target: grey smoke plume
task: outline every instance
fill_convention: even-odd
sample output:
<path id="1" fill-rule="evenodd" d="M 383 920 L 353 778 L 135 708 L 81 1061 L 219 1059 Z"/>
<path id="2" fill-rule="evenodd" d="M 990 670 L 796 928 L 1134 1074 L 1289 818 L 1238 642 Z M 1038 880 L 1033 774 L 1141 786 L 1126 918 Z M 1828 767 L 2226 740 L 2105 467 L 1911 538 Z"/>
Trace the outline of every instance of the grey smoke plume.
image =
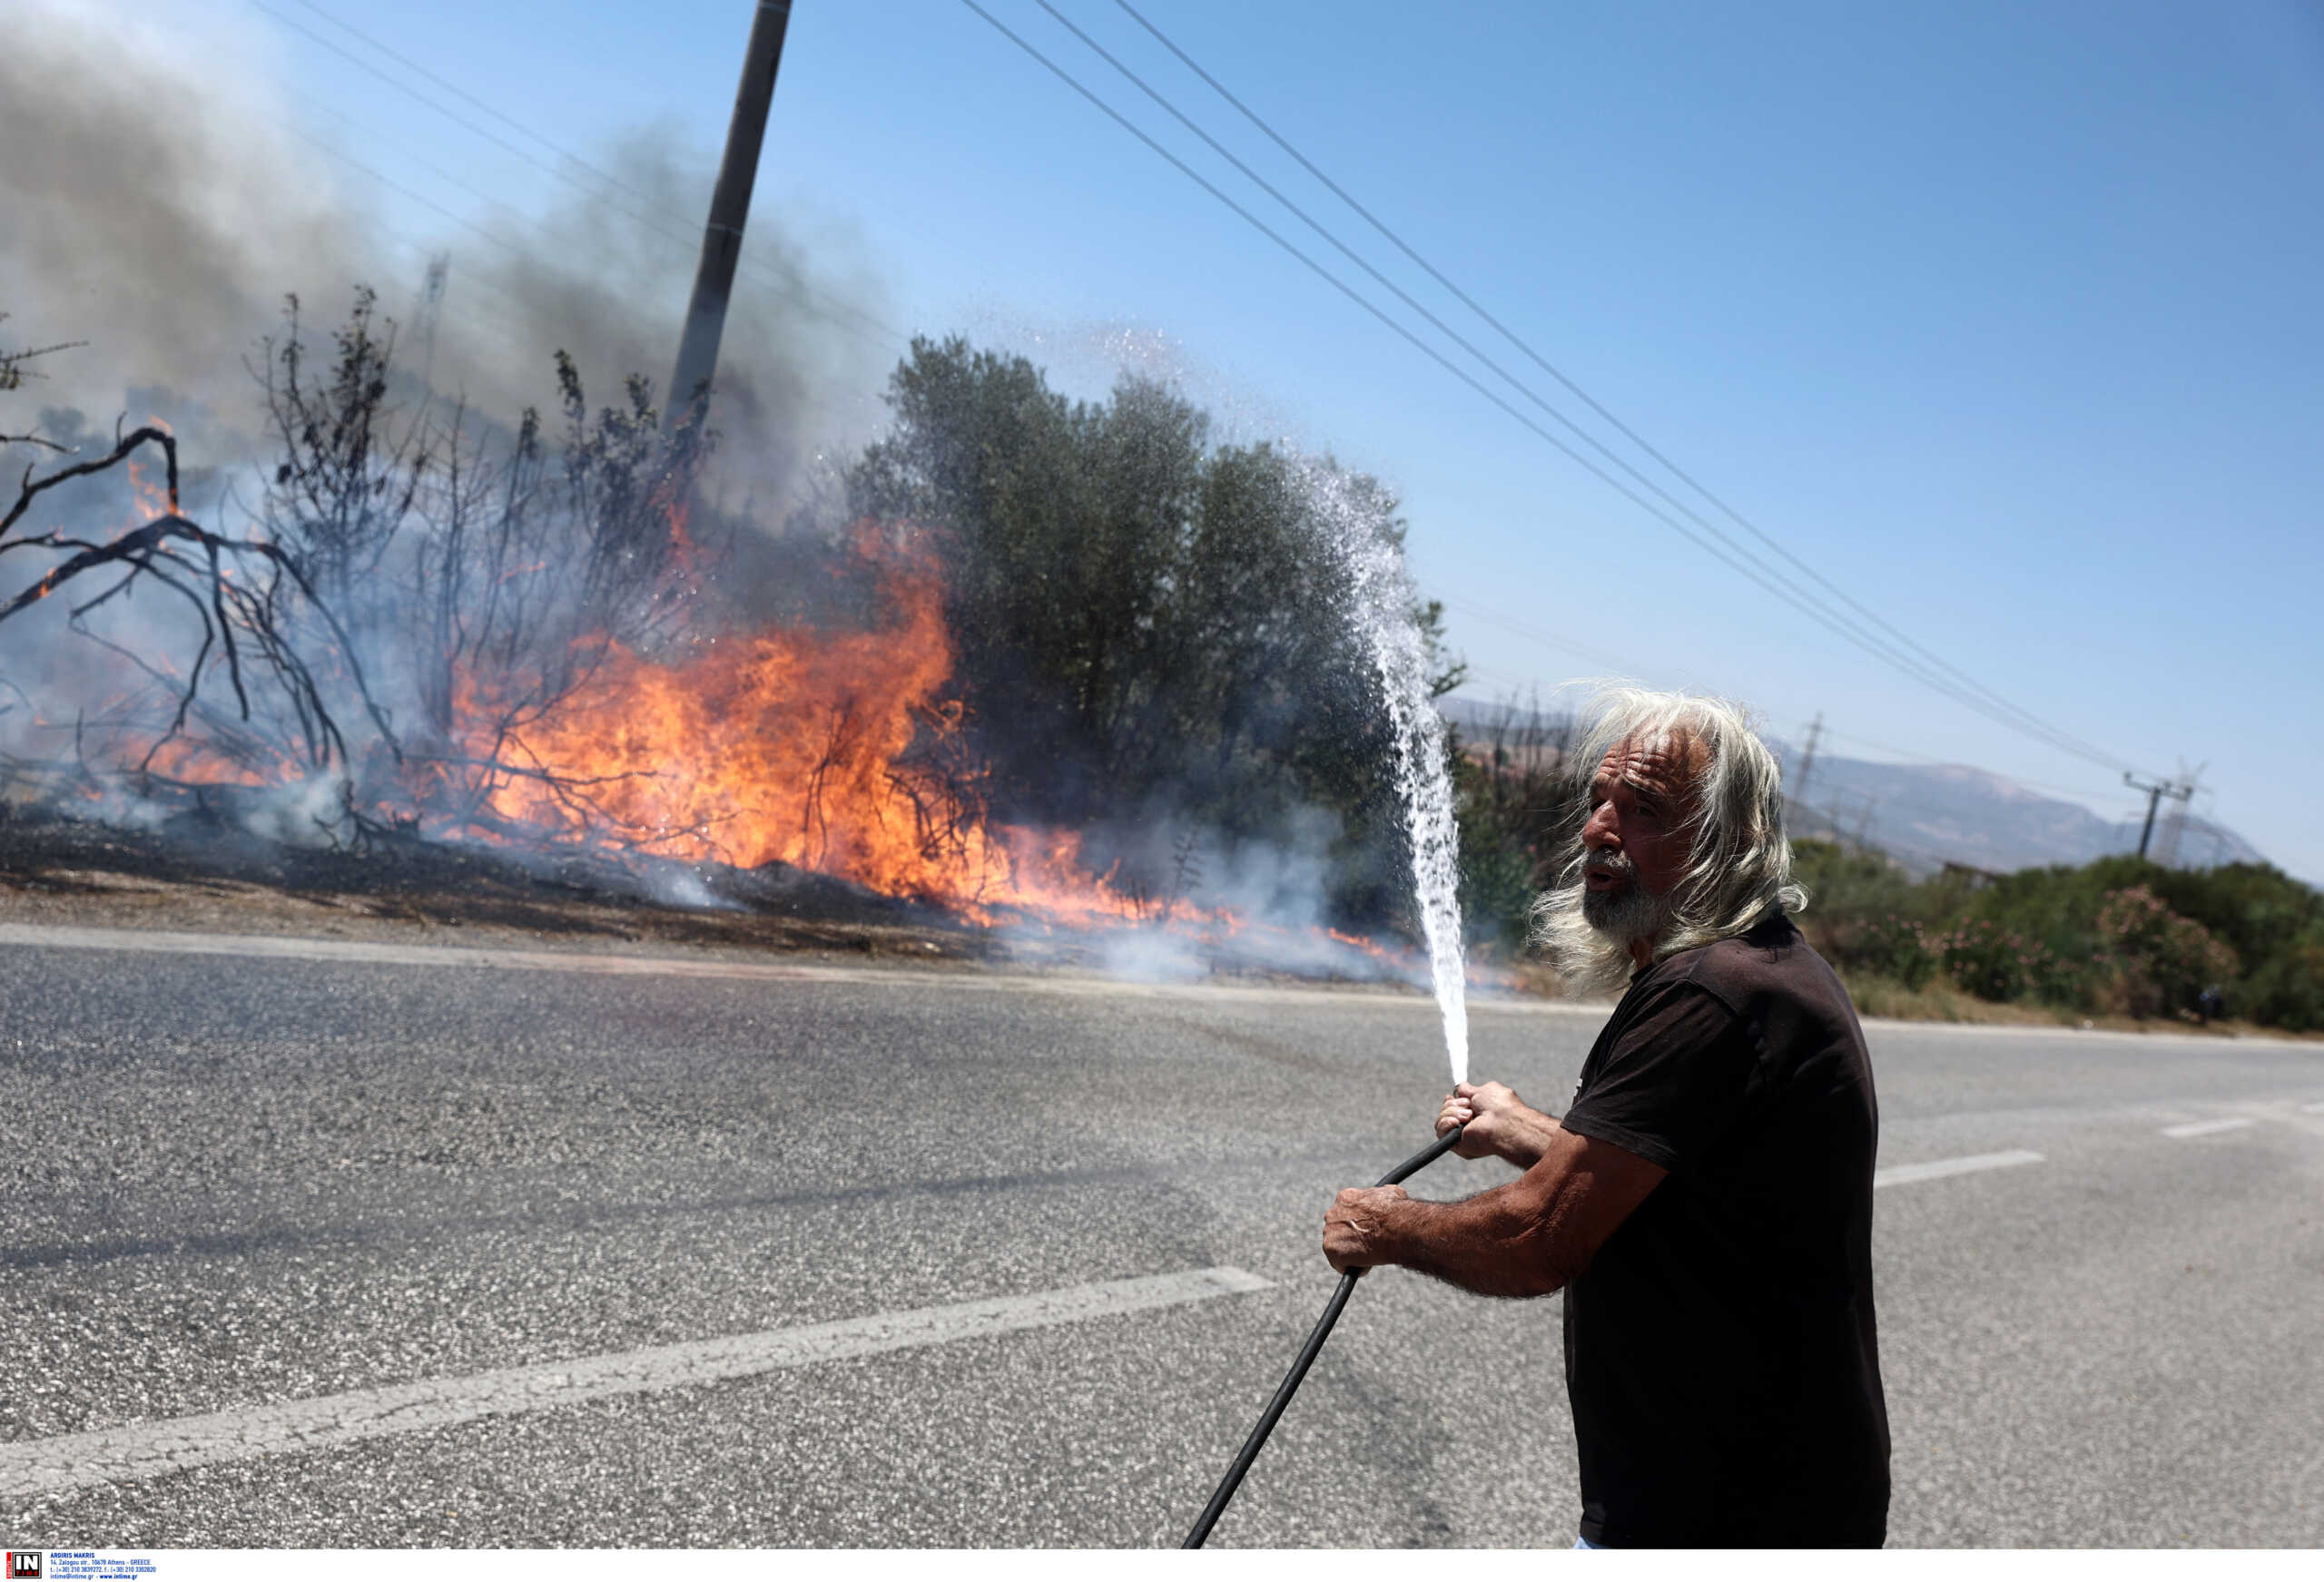
<path id="1" fill-rule="evenodd" d="M 630 192 L 614 192 L 586 175 L 586 193 L 542 174 L 538 216 L 500 211 L 429 236 L 390 237 L 373 213 L 371 180 L 304 139 L 286 88 L 261 64 L 272 54 L 241 7 L 172 6 L 149 18 L 85 0 L 18 0 L 0 58 L 0 307 L 10 345 L 87 341 L 37 366 L 45 378 L 17 395 L 17 408 L 79 408 L 102 428 L 128 408 L 167 407 L 198 460 L 250 460 L 261 440 L 257 396 L 247 368 L 263 337 L 281 334 L 283 297 L 299 293 L 309 335 L 320 340 L 347 308 L 355 283 L 369 283 L 405 333 L 399 359 L 409 373 L 431 361 L 436 388 L 498 420 L 554 400 L 551 355 L 572 352 L 596 400 L 616 400 L 629 373 L 667 380 L 715 162 L 712 152 L 679 148 L 665 132 L 632 132 L 590 157 Z M 746 489 L 770 511 L 802 457 L 866 422 L 871 392 L 896 349 L 862 321 L 881 311 L 877 282 L 837 226 L 803 241 L 763 209 L 754 219 L 722 359 L 717 426 L 726 436 L 728 498 Z M 423 189 L 438 184 L 358 132 L 322 123 L 317 136 L 392 178 Z M 451 255 L 442 314 L 428 349 L 417 300 L 426 257 Z"/>
<path id="2" fill-rule="evenodd" d="M 270 324 L 281 291 L 317 292 L 362 275 L 379 256 L 378 241 L 311 155 L 271 124 L 263 103 L 225 60 L 203 61 L 193 44 L 82 4 L 34 0 L 13 8 L 0 63 L 0 290 L 12 342 L 83 339 L 90 344 L 42 363 L 41 401 L 113 416 L 133 388 L 161 386 L 190 394 L 223 388 L 241 375 L 237 359 Z"/>

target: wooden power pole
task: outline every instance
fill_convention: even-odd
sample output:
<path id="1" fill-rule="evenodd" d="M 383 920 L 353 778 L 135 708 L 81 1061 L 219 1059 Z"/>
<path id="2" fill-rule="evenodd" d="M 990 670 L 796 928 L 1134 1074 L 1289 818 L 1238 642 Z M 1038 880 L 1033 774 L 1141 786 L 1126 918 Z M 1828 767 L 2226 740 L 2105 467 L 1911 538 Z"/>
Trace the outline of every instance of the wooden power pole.
<path id="1" fill-rule="evenodd" d="M 791 8 L 791 0 L 759 0 L 717 182 L 714 192 L 699 265 L 666 403 L 665 422 L 671 427 L 698 419 L 707 406 Z"/>
<path id="2" fill-rule="evenodd" d="M 2182 803 L 2178 815 L 2183 820 L 2185 806 L 2190 803 L 2196 788 L 2196 775 L 2181 781 L 2166 779 L 2152 782 L 2140 781 L 2125 771 L 2123 777 L 2126 786 L 2148 792 L 2148 804 L 2137 854 L 2142 860 L 2148 857 L 2160 800 L 2168 797 Z M 2171 857 L 2176 858 L 2176 831 L 2171 840 Z M 2171 866 L 2170 858 L 2165 858 L 2164 866 Z"/>

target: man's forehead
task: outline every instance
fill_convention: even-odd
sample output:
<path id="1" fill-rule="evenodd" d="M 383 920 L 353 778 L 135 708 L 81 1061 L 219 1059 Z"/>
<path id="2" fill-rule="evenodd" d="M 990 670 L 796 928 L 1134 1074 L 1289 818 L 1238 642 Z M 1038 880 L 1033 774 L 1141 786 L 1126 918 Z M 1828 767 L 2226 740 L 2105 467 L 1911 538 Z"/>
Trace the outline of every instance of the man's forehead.
<path id="1" fill-rule="evenodd" d="M 1609 751 L 1599 767 L 1597 778 L 1628 781 L 1667 789 L 1684 788 L 1699 769 L 1705 754 L 1701 742 L 1687 732 L 1672 731 L 1623 739 Z"/>

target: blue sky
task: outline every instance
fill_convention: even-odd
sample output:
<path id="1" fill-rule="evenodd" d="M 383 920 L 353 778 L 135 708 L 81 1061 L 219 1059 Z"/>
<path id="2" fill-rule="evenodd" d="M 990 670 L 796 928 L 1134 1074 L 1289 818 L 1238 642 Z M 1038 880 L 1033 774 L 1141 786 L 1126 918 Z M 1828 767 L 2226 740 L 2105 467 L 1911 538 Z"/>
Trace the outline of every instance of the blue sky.
<path id="1" fill-rule="evenodd" d="M 2003 696 L 2149 772 L 2206 762 L 2214 814 L 2309 880 L 2324 879 L 2311 787 L 2324 772 L 2318 601 L 2324 581 L 2324 14 L 2299 4 L 1529 5 L 1149 0 L 1147 16 L 1597 398 L 1833 581 Z M 1406 500 L 1413 560 L 1488 693 L 1614 670 L 1747 698 L 1786 736 L 1820 711 L 1844 752 L 1894 748 L 2073 791 L 2110 816 L 2132 808 L 2117 775 L 1998 726 L 1888 669 L 1749 586 L 1571 464 L 1353 307 L 1049 75 L 956 0 L 797 1 L 756 201 L 877 273 L 890 325 L 1017 341 L 1083 386 L 1104 376 L 1076 347 L 1109 327 L 1167 339 L 1190 383 L 1246 438 L 1282 432 L 1390 479 Z M 317 0 L 511 117 L 586 153 L 648 124 L 713 158 L 730 107 L 750 5 L 576 5 L 569 0 L 408 0 L 391 10 Z M 478 206 L 409 162 L 425 157 L 519 210 L 561 196 L 540 172 L 426 112 L 247 0 L 212 0 L 260 45 L 255 61 L 384 136 L 378 167 L 457 211 Z M 1488 337 L 1106 0 L 1055 0 L 1065 13 L 1480 345 Z M 1274 224 L 1296 228 L 1029 0 L 983 0 L 990 11 Z M 390 222 L 420 236 L 447 230 L 441 216 L 389 196 Z M 369 55 L 299 0 L 266 0 L 272 11 Z"/>

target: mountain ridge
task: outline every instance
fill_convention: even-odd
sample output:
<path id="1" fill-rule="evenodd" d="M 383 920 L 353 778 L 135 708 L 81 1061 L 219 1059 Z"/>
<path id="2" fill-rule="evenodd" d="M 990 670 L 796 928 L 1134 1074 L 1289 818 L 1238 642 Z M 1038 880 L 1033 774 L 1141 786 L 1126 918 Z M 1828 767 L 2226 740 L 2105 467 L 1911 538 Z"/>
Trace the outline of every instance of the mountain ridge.
<path id="1" fill-rule="evenodd" d="M 2074 866 L 2138 850 L 2144 816 L 2111 820 L 2081 801 L 2040 791 L 1974 765 L 1940 762 L 1907 763 L 1852 758 L 1819 752 L 1808 767 L 1806 801 L 1787 796 L 1787 820 L 1794 838 L 1838 838 L 1880 849 L 1915 873 L 1935 872 L 1949 863 L 1994 873 L 2053 865 Z M 1472 746 L 1495 731 L 1538 752 L 1571 732 L 1571 717 L 1455 695 L 1440 700 L 1440 711 Z M 2182 820 L 2172 852 L 2168 803 L 2159 811 L 2149 851 L 2166 865 L 2199 868 L 2238 862 L 2268 863 L 2268 858 L 2236 831 L 2214 820 L 2190 815 Z M 1793 780 L 1802 759 L 1797 744 L 1768 738 Z"/>

